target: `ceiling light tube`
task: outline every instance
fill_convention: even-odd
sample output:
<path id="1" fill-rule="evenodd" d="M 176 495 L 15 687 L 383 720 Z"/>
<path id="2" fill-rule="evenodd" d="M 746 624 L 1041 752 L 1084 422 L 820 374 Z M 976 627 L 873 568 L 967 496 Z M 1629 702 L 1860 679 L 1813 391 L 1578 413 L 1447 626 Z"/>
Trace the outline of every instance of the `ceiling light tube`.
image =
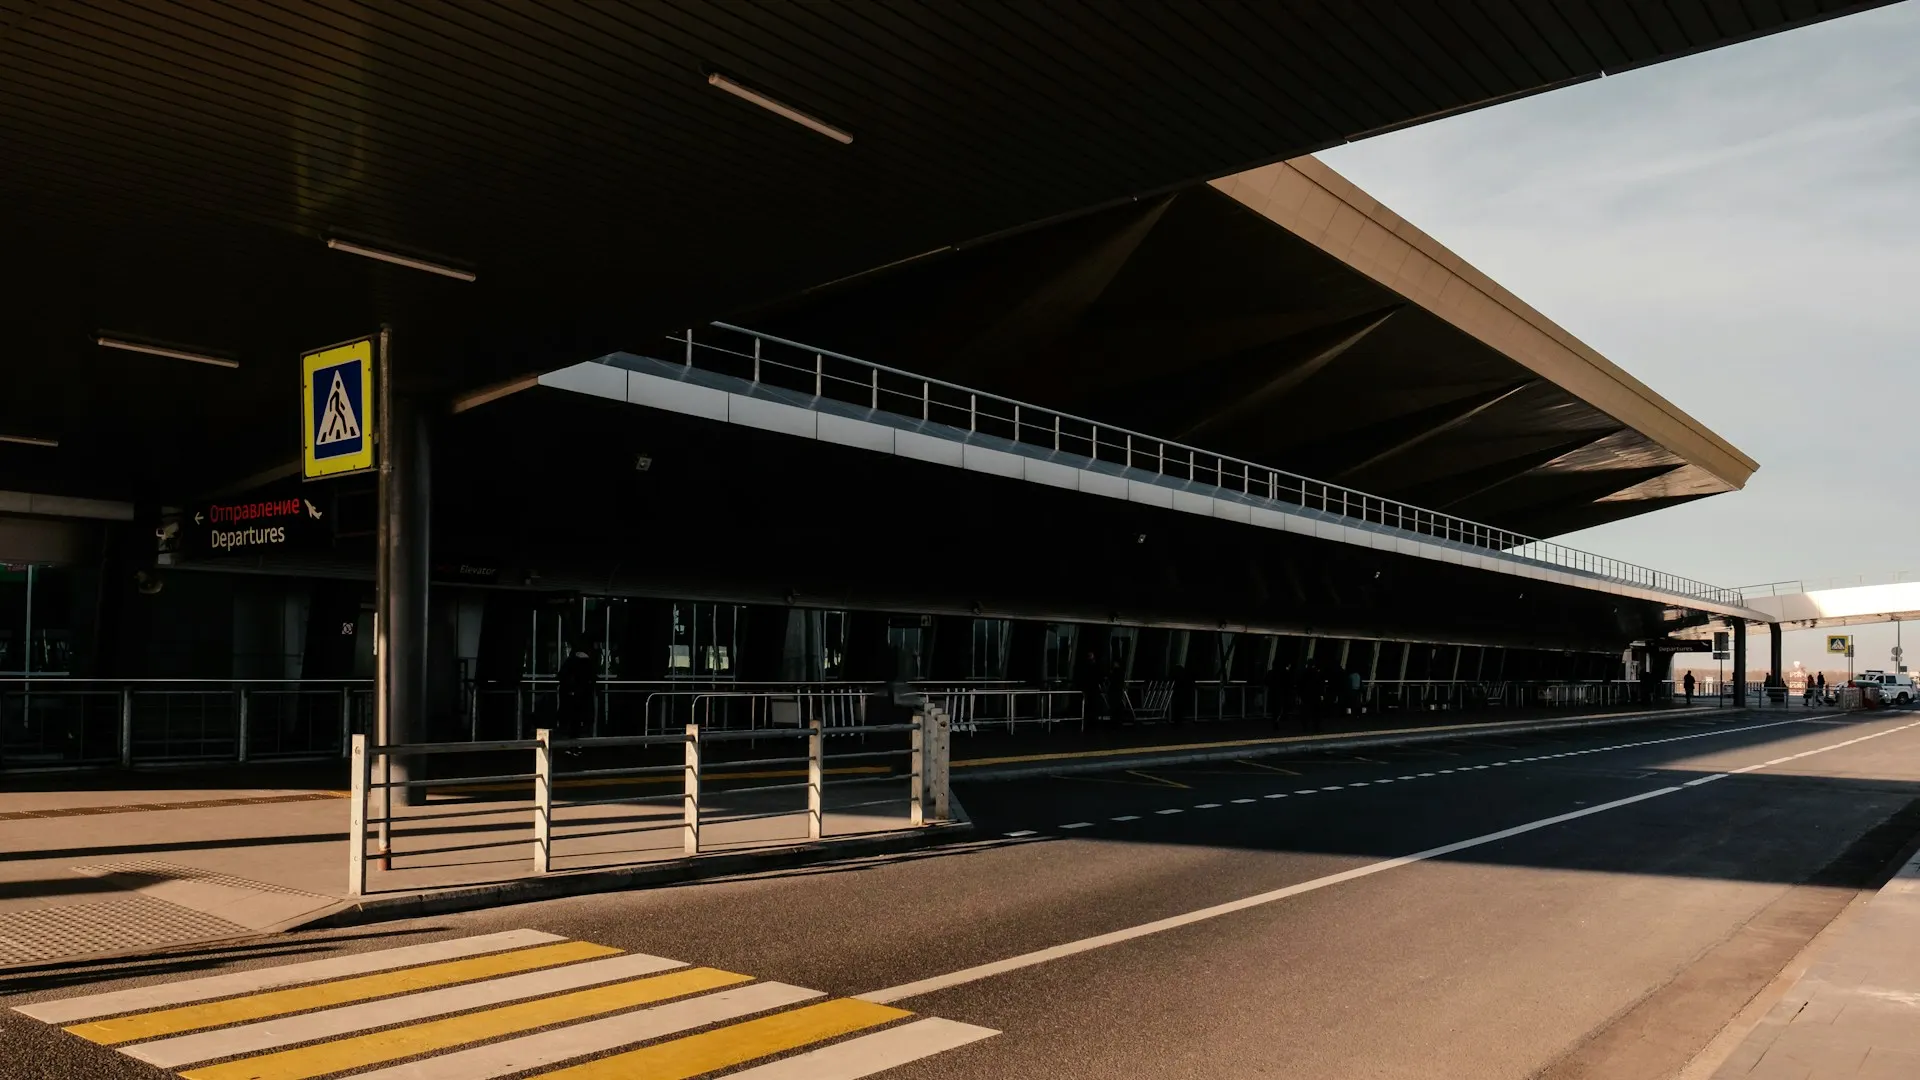
<path id="1" fill-rule="evenodd" d="M 337 238 L 329 238 L 326 243 L 329 248 L 397 265 L 467 282 L 477 281 L 477 275 L 473 272 L 367 246 Z"/>
<path id="2" fill-rule="evenodd" d="M 58 440 L 31 436 L 17 435 L 0 433 L 0 443 L 47 448 L 57 448 L 59 444 Z"/>
<path id="3" fill-rule="evenodd" d="M 707 74 L 709 84 L 725 92 L 745 100 L 843 144 L 850 144 L 854 139 L 850 133 L 782 103 L 716 72 Z"/>
<path id="4" fill-rule="evenodd" d="M 239 368 L 239 362 L 228 358 L 117 338 L 99 334 L 94 340 L 102 347 L 175 359 L 230 369 Z"/>

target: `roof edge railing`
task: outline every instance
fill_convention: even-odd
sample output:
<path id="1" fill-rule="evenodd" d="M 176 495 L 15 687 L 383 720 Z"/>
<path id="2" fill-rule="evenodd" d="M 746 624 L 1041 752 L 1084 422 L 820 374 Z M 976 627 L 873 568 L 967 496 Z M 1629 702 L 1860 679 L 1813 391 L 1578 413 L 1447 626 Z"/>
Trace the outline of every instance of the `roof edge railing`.
<path id="1" fill-rule="evenodd" d="M 823 398 L 1053 452 L 1069 453 L 1118 468 L 1148 471 L 1167 478 L 1338 517 L 1677 596 L 1727 606 L 1744 607 L 1742 591 L 1717 586 L 1238 458 L 724 322 L 713 322 L 710 329 L 738 340 L 699 340 L 693 327 L 667 338 L 677 346 L 672 356 L 653 359 L 737 378 L 787 392 Z"/>

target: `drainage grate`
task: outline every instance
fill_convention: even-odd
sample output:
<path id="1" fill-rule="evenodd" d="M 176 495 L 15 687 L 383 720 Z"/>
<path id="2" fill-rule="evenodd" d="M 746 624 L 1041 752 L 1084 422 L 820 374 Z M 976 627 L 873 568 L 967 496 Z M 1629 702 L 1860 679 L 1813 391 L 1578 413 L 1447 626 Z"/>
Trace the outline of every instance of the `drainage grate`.
<path id="1" fill-rule="evenodd" d="M 246 934 L 249 930 L 225 920 L 146 896 L 136 895 L 93 903 L 5 912 L 0 912 L 0 964 L 14 964 Z"/>

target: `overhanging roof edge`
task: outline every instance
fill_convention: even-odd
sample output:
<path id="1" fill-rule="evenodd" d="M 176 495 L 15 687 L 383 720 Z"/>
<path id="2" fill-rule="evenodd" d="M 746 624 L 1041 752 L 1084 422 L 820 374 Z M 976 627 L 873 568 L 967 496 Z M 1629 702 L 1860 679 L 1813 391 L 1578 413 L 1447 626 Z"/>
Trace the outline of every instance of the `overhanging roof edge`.
<path id="1" fill-rule="evenodd" d="M 1612 362 L 1316 158 L 1307 156 L 1212 180 L 1210 186 L 1530 370 L 1546 378 L 1736 489 L 1743 487 L 1759 463 L 1654 390 Z"/>

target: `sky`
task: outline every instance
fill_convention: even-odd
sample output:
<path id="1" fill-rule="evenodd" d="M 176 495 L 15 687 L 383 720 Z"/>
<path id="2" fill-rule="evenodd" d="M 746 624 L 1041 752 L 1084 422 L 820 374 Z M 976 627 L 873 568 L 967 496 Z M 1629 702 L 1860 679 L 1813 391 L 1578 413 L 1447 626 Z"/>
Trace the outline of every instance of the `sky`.
<path id="1" fill-rule="evenodd" d="M 1797 578 L 1816 586 L 1920 578 L 1920 486 L 1913 472 L 1920 428 L 1920 0 L 1906 2 L 1469 113 L 1322 152 L 1320 158 L 1761 463 L 1746 489 L 1558 538 L 1574 546 L 1730 587 Z M 1892 627 L 1856 627 L 1858 667 L 1886 667 Z M 1789 632 L 1785 659 L 1845 669 L 1845 658 L 1823 656 L 1824 635 Z M 1754 667 L 1766 662 L 1765 634 L 1752 639 Z"/>

